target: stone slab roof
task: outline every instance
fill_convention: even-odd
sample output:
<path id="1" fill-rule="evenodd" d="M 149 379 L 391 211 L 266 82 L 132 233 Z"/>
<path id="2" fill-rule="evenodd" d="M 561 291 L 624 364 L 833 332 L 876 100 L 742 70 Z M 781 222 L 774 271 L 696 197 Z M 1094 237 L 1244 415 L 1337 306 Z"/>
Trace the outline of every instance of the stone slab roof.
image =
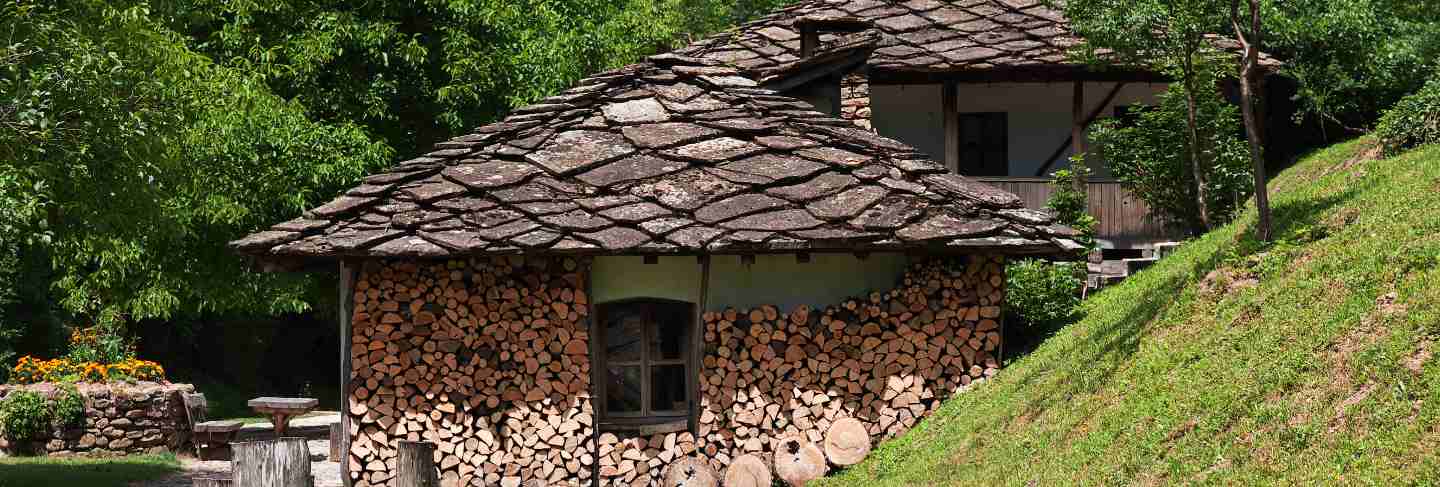
<path id="1" fill-rule="evenodd" d="M 750 72 L 770 71 L 800 59 L 801 34 L 797 23 L 803 20 L 849 19 L 869 22 L 884 34 L 867 63 L 871 70 L 882 74 L 1037 73 L 1061 70 L 1083 70 L 1087 67 L 1068 56 L 1070 49 L 1080 44 L 1063 13 L 1036 0 L 807 0 L 785 7 L 753 22 L 708 37 L 679 50 L 678 54 L 716 59 Z M 1213 36 L 1217 48 L 1239 53 L 1238 42 Z M 822 47 L 845 38 L 841 35 L 821 34 Z M 1261 65 L 1273 68 L 1281 63 L 1263 54 Z"/>
<path id="2" fill-rule="evenodd" d="M 1061 254 L 1075 251 L 1074 230 L 1054 224 L 1049 214 L 1024 208 L 1015 195 L 952 173 L 903 144 L 855 127 L 848 121 L 816 112 L 806 103 L 757 86 L 757 82 L 714 60 L 662 54 L 642 63 L 587 78 L 576 87 L 466 135 L 438 144 L 434 151 L 366 178 L 363 184 L 298 218 L 230 243 L 236 251 L 265 259 L 363 257 L 445 257 L 488 254 L 696 254 L 923 249 L 928 252 L 993 252 L 1011 254 Z"/>

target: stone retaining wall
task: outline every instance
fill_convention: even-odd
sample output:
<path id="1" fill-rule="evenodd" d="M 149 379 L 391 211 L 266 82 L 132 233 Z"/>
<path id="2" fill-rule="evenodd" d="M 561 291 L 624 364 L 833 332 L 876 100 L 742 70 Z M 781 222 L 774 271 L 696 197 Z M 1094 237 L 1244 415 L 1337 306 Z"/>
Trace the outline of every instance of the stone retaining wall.
<path id="1" fill-rule="evenodd" d="M 84 455 L 103 456 L 174 451 L 187 441 L 189 430 L 180 393 L 194 393 L 194 386 L 187 384 L 161 384 L 150 381 L 131 384 L 78 384 L 77 389 L 85 397 L 86 409 L 83 426 L 53 431 L 45 438 L 23 442 L 12 442 L 0 438 L 0 451 L 4 454 Z M 0 400 L 17 390 L 33 390 L 49 396 L 55 393 L 55 384 L 0 385 Z"/>

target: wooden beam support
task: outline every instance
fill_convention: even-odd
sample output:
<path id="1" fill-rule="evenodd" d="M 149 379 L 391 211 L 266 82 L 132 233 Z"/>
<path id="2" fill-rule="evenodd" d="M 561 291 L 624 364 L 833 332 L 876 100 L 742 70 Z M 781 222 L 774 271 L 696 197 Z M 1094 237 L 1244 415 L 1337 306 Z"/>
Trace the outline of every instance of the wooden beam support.
<path id="1" fill-rule="evenodd" d="M 704 336 L 705 332 L 703 315 L 707 306 L 710 275 L 710 261 L 708 257 L 702 256 L 699 263 L 701 265 L 700 290 L 695 309 L 695 319 L 691 333 L 691 348 L 690 359 L 692 368 L 687 375 L 687 384 L 690 394 L 688 421 L 689 431 L 698 435 L 700 410 L 699 405 L 702 394 L 701 387 L 698 381 L 703 363 Z"/>
<path id="2" fill-rule="evenodd" d="M 800 252 L 796 254 L 796 259 L 797 263 L 811 263 L 811 255 L 807 252 Z"/>
<path id="3" fill-rule="evenodd" d="M 756 257 L 755 254 L 744 254 L 740 256 L 742 265 L 754 265 L 756 261 Z"/>
<path id="4" fill-rule="evenodd" d="M 353 483 L 348 471 L 351 433 L 351 423 L 349 401 L 353 391 L 350 384 L 351 370 L 351 329 L 354 304 L 353 288 L 357 272 L 355 263 L 342 260 L 339 264 L 340 277 L 339 286 L 338 316 L 340 348 L 340 378 L 341 402 L 339 406 L 341 413 L 340 458 L 338 459 L 342 486 L 351 487 Z"/>
<path id="5" fill-rule="evenodd" d="M 958 84 L 953 81 L 948 81 L 943 84 L 941 104 L 942 108 L 944 147 L 945 153 L 942 158 L 946 167 L 950 172 L 959 174 L 960 170 L 960 152 L 958 100 Z"/>
<path id="6" fill-rule="evenodd" d="M 658 264 L 658 256 L 654 255 L 646 255 L 642 257 L 644 264 L 651 265 Z"/>
<path id="7" fill-rule="evenodd" d="M 1118 95 L 1122 88 L 1129 83 L 1126 82 L 1118 82 L 1112 88 L 1102 102 L 1093 109 L 1085 119 L 1084 127 L 1086 128 L 1095 122 L 1104 111 Z M 1036 177 L 1043 177 L 1060 157 L 1071 147 L 1074 139 L 1073 134 L 1056 148 L 1045 161 L 1044 165 L 1039 168 L 1034 175 Z"/>

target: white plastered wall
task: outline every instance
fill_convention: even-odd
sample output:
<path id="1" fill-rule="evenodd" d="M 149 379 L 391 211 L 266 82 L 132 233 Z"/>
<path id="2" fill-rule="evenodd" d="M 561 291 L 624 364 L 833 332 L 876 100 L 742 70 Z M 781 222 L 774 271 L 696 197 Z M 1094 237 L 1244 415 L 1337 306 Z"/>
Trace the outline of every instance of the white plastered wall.
<path id="1" fill-rule="evenodd" d="M 786 312 L 801 304 L 821 307 L 838 303 L 845 298 L 863 296 L 872 291 L 894 288 L 908 261 L 903 254 L 872 254 L 863 260 L 849 253 L 812 253 L 809 262 L 800 263 L 794 254 L 757 255 L 753 264 L 744 264 L 738 255 L 712 256 L 706 309 L 717 310 L 732 307 L 743 310 L 766 304 L 776 305 Z M 595 258 L 591 280 L 593 302 L 600 303 L 630 298 L 650 297 L 699 302 L 701 266 L 694 256 L 660 257 L 656 264 L 644 264 L 641 256 L 613 256 Z"/>
<path id="2" fill-rule="evenodd" d="M 1051 83 L 963 83 L 958 85 L 956 110 L 961 113 L 984 112 L 1006 112 L 1008 121 L 1009 175 L 1033 177 L 1047 157 L 1069 137 L 1073 118 L 1073 84 L 1066 82 Z M 944 148 L 944 123 L 941 108 L 941 85 L 871 85 L 872 122 L 878 133 L 904 142 L 929 153 L 934 160 L 941 161 Z M 1158 83 L 1128 83 L 1101 112 L 1102 117 L 1112 116 L 1116 106 L 1135 104 L 1156 104 L 1166 85 Z M 1116 85 L 1109 82 L 1091 82 L 1085 84 L 1086 116 L 1092 111 Z M 1073 145 L 1050 170 L 1066 167 L 1073 150 Z M 1109 176 L 1102 163 L 1095 173 L 1099 177 Z"/>

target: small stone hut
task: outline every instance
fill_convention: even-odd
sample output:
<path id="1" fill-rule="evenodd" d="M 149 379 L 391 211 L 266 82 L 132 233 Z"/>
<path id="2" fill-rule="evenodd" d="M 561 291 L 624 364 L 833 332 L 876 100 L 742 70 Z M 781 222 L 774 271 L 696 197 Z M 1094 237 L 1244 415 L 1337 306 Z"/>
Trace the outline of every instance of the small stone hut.
<path id="1" fill-rule="evenodd" d="M 1065 254 L 1076 250 L 1073 230 L 1053 223 L 1049 214 L 1024 208 L 1017 196 L 951 173 L 910 148 L 771 90 L 715 60 L 665 55 L 583 80 L 578 86 L 394 167 L 301 217 L 231 243 L 270 270 L 338 269 L 341 276 L 346 481 L 359 486 L 385 485 L 394 475 L 398 440 L 433 441 L 443 485 L 661 485 L 669 464 L 695 458 L 720 472 L 744 454 L 769 458 L 797 440 L 844 451 L 861 445 L 824 443 L 833 423 L 852 417 L 872 443 L 904 431 L 948 397 L 997 372 L 1007 256 Z"/>

